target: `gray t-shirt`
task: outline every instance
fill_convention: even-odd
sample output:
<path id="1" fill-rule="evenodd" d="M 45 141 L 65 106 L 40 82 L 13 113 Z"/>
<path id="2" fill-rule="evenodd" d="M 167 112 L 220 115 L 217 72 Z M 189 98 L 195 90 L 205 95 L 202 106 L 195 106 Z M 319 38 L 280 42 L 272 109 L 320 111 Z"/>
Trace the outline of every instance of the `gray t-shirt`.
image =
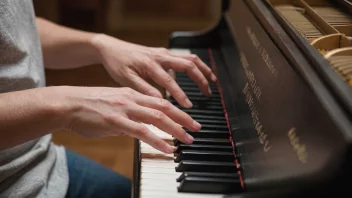
<path id="1" fill-rule="evenodd" d="M 65 197 L 68 186 L 68 173 L 65 153 L 65 149 L 51 143 L 51 136 L 50 134 L 43 137 L 6 150 L 0 151 L 0 197 L 12 198 L 35 197 L 61 198 Z M 31 0 L 0 0 L 0 94 L 2 93 L 45 86 L 45 80 L 42 55 L 40 41 L 37 33 L 34 10 Z M 22 133 L 26 133 L 25 128 Z"/>

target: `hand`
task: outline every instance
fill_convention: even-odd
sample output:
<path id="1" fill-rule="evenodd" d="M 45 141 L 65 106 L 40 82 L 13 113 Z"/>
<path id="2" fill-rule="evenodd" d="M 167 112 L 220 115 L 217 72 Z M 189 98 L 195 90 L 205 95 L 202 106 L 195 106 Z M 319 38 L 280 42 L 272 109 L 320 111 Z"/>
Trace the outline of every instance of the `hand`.
<path id="1" fill-rule="evenodd" d="M 186 55 L 176 54 L 162 48 L 152 48 L 129 43 L 104 35 L 98 35 L 93 39 L 100 52 L 104 66 L 112 77 L 115 80 L 123 86 L 128 86 L 144 94 L 161 98 L 162 96 L 160 92 L 154 87 L 147 83 L 147 80 L 151 79 L 164 88 L 172 95 L 181 106 L 188 108 L 192 107 L 192 105 L 185 93 L 181 89 L 170 75 L 165 70 L 171 69 L 178 72 L 186 72 L 189 76 L 199 87 L 202 93 L 209 96 L 211 92 L 208 84 L 208 80 L 215 82 L 216 81 L 216 77 L 208 66 L 203 63 L 196 55 Z"/>
<path id="2" fill-rule="evenodd" d="M 71 114 L 66 128 L 84 136 L 91 137 L 115 136 L 125 134 L 141 140 L 155 148 L 163 152 L 168 153 L 174 152 L 174 147 L 168 144 L 148 130 L 148 128 L 141 123 L 151 124 L 175 137 L 185 143 L 193 143 L 193 138 L 185 132 L 182 126 L 192 131 L 196 131 L 200 130 L 200 124 L 195 121 L 188 115 L 174 106 L 166 100 L 145 95 L 129 88 L 103 88 L 97 87 L 91 88 L 65 87 L 64 92 L 59 94 L 69 98 L 67 103 L 76 111 Z"/>

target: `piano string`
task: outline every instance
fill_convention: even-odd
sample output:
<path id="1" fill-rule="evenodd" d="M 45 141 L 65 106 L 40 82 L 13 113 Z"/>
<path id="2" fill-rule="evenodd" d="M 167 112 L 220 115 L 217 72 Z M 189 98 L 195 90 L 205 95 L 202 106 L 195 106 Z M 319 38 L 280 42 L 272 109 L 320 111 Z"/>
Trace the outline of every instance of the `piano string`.
<path id="1" fill-rule="evenodd" d="M 313 3 L 309 1 L 299 0 L 301 1 L 293 1 L 289 3 L 281 1 L 273 1 L 272 5 L 280 14 L 300 32 L 303 37 L 314 46 L 319 46 L 315 44 L 317 41 L 325 43 L 325 45 L 320 45 L 318 49 L 324 56 L 327 52 L 327 50 L 338 50 L 341 48 L 352 47 L 352 16 L 347 11 L 337 7 L 329 1 L 323 0 Z M 347 74 L 336 67 L 331 67 L 352 87 L 352 82 L 348 74 Z M 343 41 L 337 45 L 334 45 L 334 41 L 331 35 L 341 35 Z M 331 49 L 331 45 L 335 46 L 335 49 Z"/>

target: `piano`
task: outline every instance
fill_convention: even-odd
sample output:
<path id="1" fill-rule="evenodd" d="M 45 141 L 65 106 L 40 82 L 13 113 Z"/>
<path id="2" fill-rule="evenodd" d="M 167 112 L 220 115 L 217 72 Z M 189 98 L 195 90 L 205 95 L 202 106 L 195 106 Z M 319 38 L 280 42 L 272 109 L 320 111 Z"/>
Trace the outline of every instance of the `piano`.
<path id="1" fill-rule="evenodd" d="M 171 97 L 166 94 L 167 99 L 203 125 L 199 132 L 189 132 L 196 140 L 190 145 L 183 143 L 152 125 L 146 124 L 153 132 L 177 148 L 174 154 L 164 154 L 137 139 L 135 144 L 133 192 L 132 198 L 180 198 L 305 197 L 325 194 L 329 192 L 350 192 L 352 183 L 351 179 L 352 102 L 352 0 L 222 0 L 221 16 L 217 24 L 209 30 L 197 32 L 175 32 L 170 36 L 169 48 L 175 52 L 196 54 L 214 71 L 219 81 L 210 85 L 213 95 L 209 97 L 203 96 L 198 88 L 186 74 L 173 72 L 176 81 L 189 97 L 194 105 L 191 109 L 184 109 Z"/>

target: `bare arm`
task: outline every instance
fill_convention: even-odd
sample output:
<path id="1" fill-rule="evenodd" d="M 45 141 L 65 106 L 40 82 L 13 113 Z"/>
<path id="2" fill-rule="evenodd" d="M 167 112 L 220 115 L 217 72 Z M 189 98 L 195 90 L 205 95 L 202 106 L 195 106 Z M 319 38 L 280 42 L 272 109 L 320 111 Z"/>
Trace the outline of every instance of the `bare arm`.
<path id="1" fill-rule="evenodd" d="M 98 34 L 77 30 L 55 24 L 45 19 L 37 18 L 36 21 L 41 42 L 44 59 L 44 63 L 46 68 L 55 69 L 69 69 L 99 63 L 101 62 L 98 58 L 98 52 L 94 45 L 91 42 L 93 37 Z"/>
<path id="2" fill-rule="evenodd" d="M 0 139 L 0 150 L 6 149 L 39 137 L 45 135 L 58 129 L 63 128 L 69 120 L 65 120 L 69 114 L 69 109 L 65 110 L 63 103 L 60 103 L 60 95 L 56 94 L 57 90 L 56 88 L 39 88 L 37 89 L 33 89 L 0 94 Z"/>
<path id="3" fill-rule="evenodd" d="M 192 105 L 187 96 L 165 70 L 172 69 L 179 72 L 186 72 L 191 79 L 198 85 L 203 94 L 210 96 L 211 92 L 207 81 L 216 81 L 216 77 L 212 72 L 210 68 L 195 55 L 191 54 L 176 54 L 166 49 L 143 46 L 131 43 L 103 34 L 98 34 L 76 30 L 60 26 L 43 19 L 37 18 L 37 24 L 44 56 L 44 63 L 47 68 L 60 69 L 68 69 L 97 63 L 101 63 L 115 81 L 124 86 L 130 87 L 146 95 L 158 97 L 162 97 L 161 93 L 154 87 L 148 83 L 148 80 L 152 80 L 157 84 L 165 88 L 183 107 L 191 107 Z"/>
<path id="4" fill-rule="evenodd" d="M 192 143 L 193 138 L 187 134 L 181 126 L 185 127 L 192 131 L 198 131 L 201 126 L 188 115 L 172 105 L 168 101 L 147 96 L 128 88 L 81 87 L 63 86 L 39 88 L 0 94 L 0 150 L 6 149 L 53 132 L 59 129 L 63 129 L 72 131 L 87 137 L 101 137 L 122 135 L 122 133 L 137 138 L 166 153 L 172 153 L 174 148 L 155 135 L 145 126 L 139 122 L 151 124 L 170 134 L 186 143 Z"/>
<path id="5" fill-rule="evenodd" d="M 190 107 L 185 94 L 170 77 L 164 69 L 170 69 L 187 72 L 200 86 L 202 91 L 206 94 L 208 87 L 207 77 L 215 82 L 215 77 L 209 68 L 194 55 L 182 55 L 174 54 L 164 49 L 147 47 L 125 42 L 109 36 L 79 31 L 56 25 L 43 19 L 37 19 L 37 23 L 43 50 L 45 64 L 47 68 L 60 69 L 67 69 L 97 63 L 103 63 L 106 69 L 116 81 L 145 93 L 145 95 L 128 88 L 76 87 L 48 87 L 0 94 L 0 149 L 6 149 L 60 129 L 67 129 L 89 137 L 95 137 L 114 136 L 123 133 L 139 139 L 166 153 L 172 153 L 174 148 L 156 136 L 139 122 L 152 124 L 186 143 L 191 143 L 194 139 L 188 135 L 181 126 L 197 132 L 201 127 L 199 123 L 167 101 L 153 96 L 159 96 L 156 90 L 144 80 L 151 78 L 169 90 L 182 105 Z"/>

